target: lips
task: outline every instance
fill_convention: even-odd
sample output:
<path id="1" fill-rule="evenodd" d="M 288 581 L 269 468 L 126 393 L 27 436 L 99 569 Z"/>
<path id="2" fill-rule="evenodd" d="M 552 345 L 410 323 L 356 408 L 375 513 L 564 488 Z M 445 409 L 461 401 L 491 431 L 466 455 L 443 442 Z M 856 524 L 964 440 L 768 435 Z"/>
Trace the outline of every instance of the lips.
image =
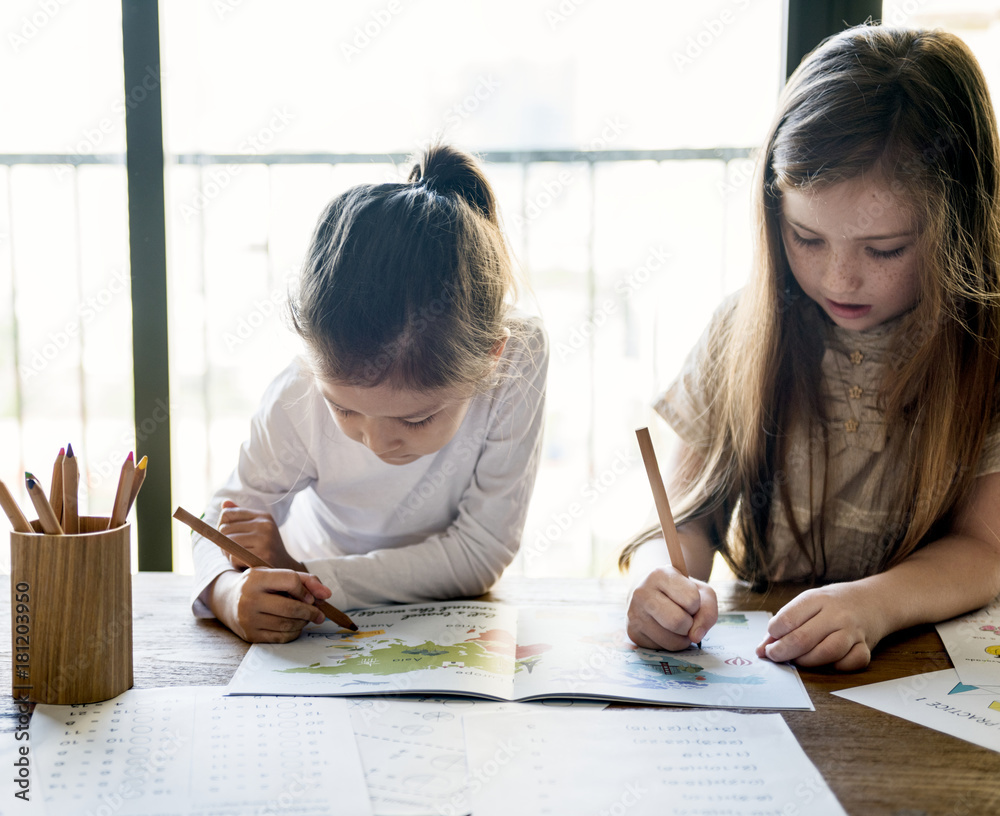
<path id="1" fill-rule="evenodd" d="M 860 318 L 866 316 L 871 310 L 871 305 L 841 303 L 826 299 L 826 306 L 827 310 L 830 314 L 847 320 Z"/>

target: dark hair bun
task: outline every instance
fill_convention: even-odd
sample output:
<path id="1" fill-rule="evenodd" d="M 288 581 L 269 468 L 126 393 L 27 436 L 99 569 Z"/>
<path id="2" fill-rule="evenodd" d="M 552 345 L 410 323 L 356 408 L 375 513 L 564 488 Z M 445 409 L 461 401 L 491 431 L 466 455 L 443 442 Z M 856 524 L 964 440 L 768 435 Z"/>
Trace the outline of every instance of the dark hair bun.
<path id="1" fill-rule="evenodd" d="M 497 207 L 494 194 L 481 168 L 472 155 L 448 145 L 437 144 L 428 148 L 416 159 L 408 180 L 425 186 L 438 194 L 458 196 L 493 223 L 497 223 Z"/>

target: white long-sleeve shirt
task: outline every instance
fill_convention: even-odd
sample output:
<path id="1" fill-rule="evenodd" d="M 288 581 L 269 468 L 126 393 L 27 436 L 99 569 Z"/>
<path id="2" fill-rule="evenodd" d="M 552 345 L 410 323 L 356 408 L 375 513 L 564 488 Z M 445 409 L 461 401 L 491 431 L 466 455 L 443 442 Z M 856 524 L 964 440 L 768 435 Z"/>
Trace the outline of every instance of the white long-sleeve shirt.
<path id="1" fill-rule="evenodd" d="M 287 551 L 334 592 L 329 602 L 340 609 L 478 595 L 489 589 L 517 552 L 540 456 L 549 344 L 538 320 L 528 318 L 508 342 L 500 364 L 501 380 L 493 389 L 473 398 L 457 434 L 439 451 L 404 465 L 390 465 L 341 432 L 304 362 L 295 360 L 270 384 L 251 423 L 250 438 L 242 445 L 236 469 L 210 502 L 204 520 L 217 528 L 223 500 L 273 515 Z M 207 586 L 232 565 L 217 546 L 194 534 L 192 547 L 196 574 L 191 607 L 197 617 L 213 617 L 207 603 Z"/>

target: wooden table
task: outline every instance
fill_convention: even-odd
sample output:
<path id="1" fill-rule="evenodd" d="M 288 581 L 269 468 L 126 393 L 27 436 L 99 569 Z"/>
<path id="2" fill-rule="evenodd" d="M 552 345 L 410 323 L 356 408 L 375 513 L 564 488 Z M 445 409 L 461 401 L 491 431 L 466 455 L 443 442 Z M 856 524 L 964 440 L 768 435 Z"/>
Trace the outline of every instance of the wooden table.
<path id="1" fill-rule="evenodd" d="M 850 816 L 995 816 L 1000 813 L 1000 754 L 831 695 L 830 691 L 952 667 L 933 627 L 921 627 L 892 636 L 880 646 L 868 671 L 858 674 L 800 670 L 816 710 L 781 713 Z M 220 685 L 228 682 L 249 646 L 215 621 L 198 621 L 190 615 L 188 597 L 191 577 L 168 573 L 142 573 L 133 578 L 135 688 L 177 685 Z M 622 608 L 626 589 L 622 581 L 506 578 L 484 599 L 522 605 L 558 603 L 615 604 Z M 717 582 L 721 610 L 777 610 L 799 591 L 794 587 L 778 587 L 763 595 L 751 593 L 738 583 Z M 10 695 L 10 641 L 4 636 L 0 657 L 0 687 L 6 690 L 0 698 L 0 739 L 12 739 L 17 722 L 16 706 Z M 9 597 L 4 591 L 0 606 L 4 612 L 4 631 L 9 632 Z"/>

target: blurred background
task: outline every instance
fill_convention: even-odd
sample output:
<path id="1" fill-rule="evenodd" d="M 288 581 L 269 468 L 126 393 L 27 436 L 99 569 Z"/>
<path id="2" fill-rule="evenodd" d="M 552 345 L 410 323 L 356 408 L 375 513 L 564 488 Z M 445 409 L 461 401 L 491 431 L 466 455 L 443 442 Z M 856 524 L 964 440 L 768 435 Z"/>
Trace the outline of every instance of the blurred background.
<path id="1" fill-rule="evenodd" d="M 0 476 L 25 508 L 23 470 L 35 470 L 46 487 L 57 449 L 71 441 L 82 463 L 81 508 L 96 515 L 109 513 L 121 462 L 170 416 L 171 503 L 199 510 L 233 467 L 252 414 L 267 383 L 301 350 L 284 319 L 284 298 L 323 204 L 351 184 L 399 178 L 408 156 L 437 137 L 481 155 L 497 191 L 511 248 L 526 282 L 522 306 L 546 321 L 552 347 L 543 461 L 515 573 L 534 575 L 609 575 L 622 542 L 647 521 L 652 502 L 632 430 L 649 423 L 663 460 L 673 439 L 648 406 L 674 375 L 720 298 L 742 285 L 751 256 L 749 199 L 753 149 L 763 140 L 784 76 L 785 0 L 722 0 L 695 4 L 646 0 L 513 0 L 500 4 L 450 0 L 386 0 L 332 3 L 321 0 L 170 0 L 159 7 L 160 63 L 124 91 L 121 4 L 115 0 L 6 0 L 0 15 L 0 371 Z M 170 399 L 139 419 L 134 411 L 132 342 L 125 113 L 157 89 L 162 94 Z M 886 23 L 947 28 L 965 39 L 979 58 L 995 93 L 1000 86 L 1000 0 L 891 0 L 881 10 Z M 184 529 L 173 529 L 173 569 L 192 570 Z"/>

